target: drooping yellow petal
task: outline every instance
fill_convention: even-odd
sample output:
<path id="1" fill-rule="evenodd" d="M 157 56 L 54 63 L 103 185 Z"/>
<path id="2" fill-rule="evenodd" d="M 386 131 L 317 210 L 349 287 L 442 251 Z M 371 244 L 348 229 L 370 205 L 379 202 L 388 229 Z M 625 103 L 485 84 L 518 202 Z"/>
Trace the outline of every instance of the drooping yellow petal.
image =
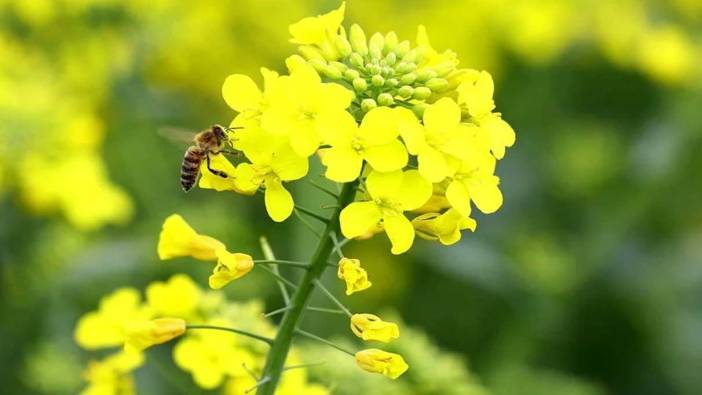
<path id="1" fill-rule="evenodd" d="M 292 213 L 294 206 L 294 202 L 292 196 L 289 191 L 286 190 L 279 179 L 274 176 L 267 176 L 265 182 L 265 186 L 266 186 L 264 199 L 266 208 L 269 215 L 275 222 L 281 222 L 288 218 Z"/>
<path id="2" fill-rule="evenodd" d="M 402 181 L 396 192 L 395 198 L 401 203 L 403 211 L 407 211 L 417 209 L 426 203 L 430 198 L 432 194 L 432 184 L 427 180 L 416 170 L 408 170 L 403 173 Z"/>
<path id="3" fill-rule="evenodd" d="M 209 286 L 213 289 L 220 289 L 232 281 L 240 278 L 244 276 L 253 269 L 254 265 L 252 257 L 246 254 L 238 253 L 230 253 L 225 250 L 220 250 L 218 253 L 218 263 L 209 279 Z"/>
<path id="4" fill-rule="evenodd" d="M 358 259 L 341 258 L 338 264 L 338 269 L 337 274 L 338 278 L 344 280 L 346 284 L 346 295 L 349 296 L 355 293 L 369 288 L 373 284 L 368 279 L 367 272 L 362 268 Z"/>
<path id="5" fill-rule="evenodd" d="M 358 366 L 362 369 L 369 372 L 382 374 L 392 379 L 396 379 L 402 375 L 409 367 L 402 357 L 400 355 L 383 351 L 378 349 L 367 349 L 358 352 L 354 355 Z"/>
<path id="6" fill-rule="evenodd" d="M 457 180 L 453 180 L 449 185 L 446 191 L 446 197 L 451 204 L 453 208 L 457 210 L 459 213 L 465 217 L 468 217 L 470 213 L 470 195 L 464 183 Z"/>
<path id="7" fill-rule="evenodd" d="M 375 227 L 380 221 L 382 217 L 381 211 L 373 201 L 367 202 L 354 202 L 345 207 L 340 214 L 340 218 L 341 232 L 345 237 L 351 239 L 363 235 Z"/>
<path id="8" fill-rule="evenodd" d="M 324 150 L 322 162 L 327 168 L 325 174 L 328 179 L 338 182 L 349 182 L 355 180 L 360 175 L 362 164 L 362 158 L 356 151 L 349 147 L 339 146 Z"/>
<path id="9" fill-rule="evenodd" d="M 217 250 L 225 247 L 223 243 L 211 237 L 197 234 L 179 214 L 173 214 L 166 219 L 163 225 L 159 238 L 158 249 L 157 247 L 159 258 L 162 260 L 188 256 L 201 260 L 215 260 Z"/>
<path id="10" fill-rule="evenodd" d="M 400 337 L 398 324 L 390 322 L 385 322 L 377 316 L 372 314 L 353 314 L 350 320 L 350 326 L 353 333 L 360 338 L 366 341 L 378 341 L 387 343 Z"/>
<path id="11" fill-rule="evenodd" d="M 386 144 L 367 147 L 364 151 L 363 154 L 364 159 L 371 165 L 374 170 L 381 172 L 390 172 L 404 168 L 408 161 L 408 155 L 404 145 L 399 140 L 395 139 Z"/>
<path id="12" fill-rule="evenodd" d="M 392 254 L 398 255 L 403 253 L 410 249 L 414 240 L 414 229 L 411 223 L 403 214 L 400 213 L 396 215 L 387 215 L 383 216 L 383 226 L 387 235 L 390 240 L 392 245 L 391 250 Z"/>
<path id="13" fill-rule="evenodd" d="M 242 112 L 259 108 L 263 99 L 263 95 L 253 80 L 248 76 L 240 74 L 234 74 L 227 77 L 224 82 L 222 88 L 222 94 L 225 101 L 231 108 L 238 112 Z"/>

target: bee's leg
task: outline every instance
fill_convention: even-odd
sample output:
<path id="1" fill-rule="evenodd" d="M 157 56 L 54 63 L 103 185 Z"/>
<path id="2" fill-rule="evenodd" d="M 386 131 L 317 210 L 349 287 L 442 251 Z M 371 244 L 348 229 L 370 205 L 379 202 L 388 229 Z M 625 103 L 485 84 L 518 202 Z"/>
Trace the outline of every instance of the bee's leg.
<path id="1" fill-rule="evenodd" d="M 224 178 L 228 178 L 228 176 L 225 172 L 215 169 L 214 170 L 211 166 L 210 158 L 209 153 L 206 157 L 206 162 L 208 170 L 212 173 L 220 177 Z"/>

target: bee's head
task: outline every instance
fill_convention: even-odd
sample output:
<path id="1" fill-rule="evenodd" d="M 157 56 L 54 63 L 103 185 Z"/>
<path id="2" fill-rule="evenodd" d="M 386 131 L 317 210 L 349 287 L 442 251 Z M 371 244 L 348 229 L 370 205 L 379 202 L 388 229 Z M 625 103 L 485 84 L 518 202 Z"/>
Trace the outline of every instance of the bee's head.
<path id="1" fill-rule="evenodd" d="M 222 126 L 218 124 L 214 124 L 211 129 L 214 134 L 220 139 L 226 139 L 226 137 L 225 128 Z"/>

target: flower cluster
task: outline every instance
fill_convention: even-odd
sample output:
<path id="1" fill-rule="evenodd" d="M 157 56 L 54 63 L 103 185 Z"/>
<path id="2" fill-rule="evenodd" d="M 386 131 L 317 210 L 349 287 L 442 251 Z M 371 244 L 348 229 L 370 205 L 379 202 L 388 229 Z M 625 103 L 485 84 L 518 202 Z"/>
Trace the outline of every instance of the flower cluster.
<path id="1" fill-rule="evenodd" d="M 472 204 L 485 214 L 496 212 L 503 203 L 495 163 L 504 157 L 506 148 L 515 143 L 515 132 L 494 109 L 492 77 L 486 71 L 459 68 L 455 52 L 434 50 L 424 28 L 420 26 L 415 45 L 399 40 L 394 32 L 367 37 L 361 27 L 353 24 L 348 33 L 342 25 L 345 7 L 343 3 L 338 9 L 322 16 L 306 18 L 290 26 L 293 43 L 299 44 L 300 55 L 293 55 L 286 60 L 288 75 L 280 75 L 265 68 L 261 69 L 264 83 L 261 90 L 249 76 L 235 74 L 227 77 L 222 89 L 224 99 L 237 114 L 231 124 L 230 143 L 232 148 L 243 153 L 244 160 L 235 165 L 222 155 L 213 156 L 214 167 L 225 171 L 229 177 L 223 179 L 204 168 L 199 187 L 250 194 L 263 189 L 267 212 L 274 221 L 283 221 L 291 215 L 295 207 L 294 199 L 283 183 L 303 178 L 308 173 L 310 157 L 317 155 L 324 166 L 326 179 L 339 183 L 358 182 L 360 193 L 341 213 L 341 231 L 346 238 L 358 238 L 385 231 L 392 244 L 392 254 L 402 254 L 412 246 L 415 235 L 447 244 L 457 243 L 463 229 L 475 230 L 476 221 L 470 217 Z"/>
<path id="2" fill-rule="evenodd" d="M 132 288 L 121 288 L 105 296 L 96 310 L 81 317 L 75 329 L 75 339 L 80 346 L 88 350 L 108 349 L 113 351 L 101 360 L 90 362 L 83 377 L 89 383 L 81 394 L 118 394 L 125 395 L 137 393 L 131 373 L 145 363 L 145 348 L 179 338 L 173 349 L 173 359 L 178 367 L 191 375 L 196 385 L 204 389 L 221 388 L 224 395 L 239 395 L 255 385 L 256 380 L 245 370 L 260 371 L 265 355 L 265 350 L 260 343 L 248 338 L 238 338 L 221 331 L 186 331 L 185 321 L 224 327 L 233 325 L 266 334 L 274 332 L 271 323 L 262 317 L 261 304 L 257 302 L 244 304 L 227 302 L 218 295 L 201 290 L 187 275 L 174 275 L 168 281 L 151 283 L 146 289 L 146 301 L 142 300 L 139 290 Z M 286 375 L 279 388 L 279 394 L 297 394 L 324 395 L 328 393 L 322 386 L 308 382 L 304 370 L 295 370 Z M 288 363 L 299 363 L 299 356 L 292 354 Z"/>

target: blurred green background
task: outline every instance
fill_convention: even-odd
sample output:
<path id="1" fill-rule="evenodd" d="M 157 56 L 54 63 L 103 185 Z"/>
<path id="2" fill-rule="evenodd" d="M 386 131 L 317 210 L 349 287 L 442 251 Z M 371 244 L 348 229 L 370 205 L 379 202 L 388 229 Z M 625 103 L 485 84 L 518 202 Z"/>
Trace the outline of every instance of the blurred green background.
<path id="1" fill-rule="evenodd" d="M 375 283 L 371 291 L 348 300 L 359 311 L 388 311 L 411 328 L 398 347 L 414 357 L 409 381 L 394 383 L 366 375 L 345 377 L 329 365 L 310 372 L 317 381 L 339 383 L 333 393 L 354 394 L 357 387 L 369 394 L 622 395 L 700 394 L 702 364 L 702 176 L 702 2 L 695 0 L 607 1 L 585 0 L 363 1 L 348 1 L 345 26 L 356 21 L 368 32 L 395 30 L 401 38 L 414 39 L 417 24 L 425 24 L 434 47 L 458 51 L 461 66 L 489 70 L 495 78 L 497 108 L 517 132 L 517 143 L 497 166 L 506 203 L 496 215 L 478 216 L 478 230 L 450 248 L 420 240 L 409 254 L 393 257 L 383 236 L 350 245 L 349 254 L 361 258 Z M 77 394 L 88 355 L 73 344 L 72 331 L 78 316 L 94 308 L 101 296 L 125 284 L 139 287 L 184 271 L 205 285 L 208 270 L 186 261 L 159 263 L 154 249 L 162 220 L 171 213 L 180 212 L 196 229 L 219 238 L 238 250 L 258 254 L 258 236 L 266 234 L 279 257 L 305 259 L 314 241 L 295 219 L 276 226 L 265 215 L 262 199 L 197 189 L 186 195 L 179 189 L 178 170 L 184 146 L 173 145 L 156 133 L 165 126 L 199 130 L 213 123 L 228 123 L 233 115 L 219 95 L 222 81 L 230 73 L 245 73 L 257 78 L 261 66 L 283 71 L 283 59 L 295 49 L 288 41 L 288 24 L 338 7 L 338 1 L 279 2 L 270 0 L 213 1 L 139 0 L 0 0 L 0 381 L 3 394 Z M 278 290 L 269 278 L 254 273 L 225 291 L 234 300 L 264 299 L 269 311 L 280 306 Z M 167 394 L 173 391 L 151 369 L 136 375 L 141 394 Z M 346 323 L 334 318 L 305 323 L 319 334 L 349 338 Z M 295 198 L 307 206 L 318 206 L 318 193 L 300 183 L 292 185 Z M 344 357 L 312 345 L 300 348 L 311 359 Z M 329 285 L 340 289 L 330 272 Z"/>

